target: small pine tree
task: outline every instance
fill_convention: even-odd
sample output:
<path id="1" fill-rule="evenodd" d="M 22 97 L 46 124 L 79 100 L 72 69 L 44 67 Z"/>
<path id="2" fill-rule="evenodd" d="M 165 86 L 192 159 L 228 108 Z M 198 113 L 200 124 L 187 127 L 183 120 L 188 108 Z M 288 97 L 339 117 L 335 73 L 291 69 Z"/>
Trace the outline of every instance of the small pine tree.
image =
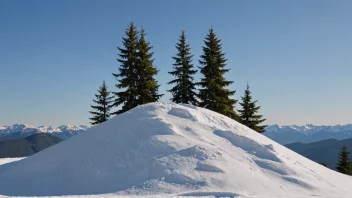
<path id="1" fill-rule="evenodd" d="M 265 121 L 267 119 L 262 119 L 263 116 L 257 114 L 260 108 L 260 106 L 256 106 L 257 99 L 256 101 L 252 101 L 252 98 L 250 88 L 248 84 L 247 83 L 247 88 L 246 88 L 244 97 L 240 97 L 242 98 L 242 103 L 238 103 L 242 106 L 242 110 L 238 110 L 240 114 L 240 122 L 250 128 L 260 133 L 264 132 L 266 126 L 264 125 L 260 126 L 259 124 Z"/>
<path id="2" fill-rule="evenodd" d="M 118 92 L 112 92 L 116 97 L 114 104 L 114 106 L 119 107 L 117 106 L 122 105 L 121 109 L 112 114 L 119 114 L 129 110 L 136 106 L 137 106 L 136 99 L 136 89 L 137 91 L 136 85 L 138 81 L 138 77 L 136 73 L 136 64 L 138 55 L 137 52 L 138 36 L 138 32 L 133 22 L 131 22 L 125 33 L 126 33 L 126 38 L 123 38 L 123 48 L 118 47 L 119 53 L 119 58 L 116 60 L 122 65 L 120 65 L 118 74 L 112 74 L 118 80 L 118 84 L 114 85 L 119 89 L 122 89 Z"/>
<path id="3" fill-rule="evenodd" d="M 224 74 L 228 72 L 230 69 L 225 69 L 226 63 L 225 55 L 222 51 L 221 41 L 215 34 L 211 27 L 206 37 L 204 42 L 203 53 L 199 62 L 201 64 L 200 71 L 203 75 L 203 77 L 198 84 L 200 87 L 198 96 L 200 100 L 200 106 L 206 108 L 224 115 L 234 119 L 238 120 L 238 116 L 234 110 L 237 101 L 229 97 L 232 96 L 235 94 L 235 91 L 231 91 L 225 87 L 233 83 L 233 81 L 229 81 L 224 78 Z"/>
<path id="4" fill-rule="evenodd" d="M 198 105 L 198 102 L 196 98 L 195 85 L 193 75 L 198 71 L 193 69 L 192 58 L 193 56 L 190 51 L 191 49 L 186 42 L 186 37 L 184 31 L 182 31 L 179 41 L 176 45 L 176 48 L 178 52 L 173 58 L 175 62 L 173 66 L 174 71 L 168 72 L 176 78 L 167 84 L 177 84 L 173 88 L 167 91 L 171 92 L 173 97 L 169 100 L 173 101 L 171 102 L 187 104 Z"/>
<path id="5" fill-rule="evenodd" d="M 344 144 L 341 151 L 340 151 L 338 160 L 336 168 L 338 172 L 345 174 L 352 174 L 351 162 L 349 160 L 349 156 L 350 152 L 347 151 L 347 146 L 345 145 Z"/>
<path id="6" fill-rule="evenodd" d="M 136 105 L 140 105 L 158 101 L 162 94 L 158 94 L 158 89 L 160 85 L 158 83 L 153 76 L 157 75 L 158 71 L 153 65 L 153 61 L 152 57 L 154 52 L 151 52 L 152 47 L 149 42 L 147 42 L 145 38 L 146 34 L 144 29 L 142 28 L 140 32 L 140 36 L 139 40 L 137 44 L 137 52 L 138 50 L 137 56 L 136 69 L 138 80 L 136 83 Z"/>
<path id="7" fill-rule="evenodd" d="M 103 84 L 99 87 L 98 92 L 99 93 L 95 95 L 96 99 L 97 100 L 92 100 L 97 104 L 96 106 L 92 105 L 91 108 L 92 108 L 96 111 L 90 111 L 90 112 L 93 116 L 93 117 L 89 119 L 92 120 L 91 124 L 94 125 L 102 123 L 108 120 L 110 116 L 110 109 L 111 109 L 113 105 L 110 105 L 113 103 L 112 98 L 113 100 L 113 96 L 110 96 L 110 92 L 109 92 L 105 83 L 105 81 L 103 81 Z"/>

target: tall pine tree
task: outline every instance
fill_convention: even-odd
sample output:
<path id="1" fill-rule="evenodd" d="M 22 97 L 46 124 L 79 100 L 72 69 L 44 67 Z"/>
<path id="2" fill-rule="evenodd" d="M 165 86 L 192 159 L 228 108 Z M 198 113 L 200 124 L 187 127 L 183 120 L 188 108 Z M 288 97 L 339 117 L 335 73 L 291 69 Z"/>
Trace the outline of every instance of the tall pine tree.
<path id="1" fill-rule="evenodd" d="M 136 64 L 138 56 L 137 50 L 138 38 L 138 32 L 133 22 L 131 22 L 125 33 L 126 33 L 126 38 L 123 38 L 123 48 L 118 48 L 119 52 L 117 61 L 120 63 L 119 71 L 118 75 L 113 73 L 113 76 L 118 80 L 118 84 L 115 86 L 121 91 L 117 92 L 114 92 L 116 99 L 114 103 L 114 107 L 115 106 L 123 105 L 121 109 L 112 114 L 119 114 L 129 110 L 136 106 L 137 106 L 136 97 L 137 93 L 137 87 L 136 87 L 138 80 L 138 76 L 136 72 Z"/>
<path id="2" fill-rule="evenodd" d="M 90 112 L 93 116 L 93 117 L 89 119 L 92 120 L 91 124 L 94 125 L 99 124 L 108 120 L 110 116 L 110 109 L 111 109 L 113 105 L 112 106 L 113 100 L 112 102 L 113 96 L 110 96 L 110 92 L 109 92 L 107 87 L 105 83 L 105 81 L 103 81 L 103 84 L 99 87 L 98 94 L 95 95 L 96 99 L 97 100 L 92 100 L 98 105 L 92 105 L 91 108 L 92 108 L 96 111 L 90 111 Z"/>
<path id="3" fill-rule="evenodd" d="M 238 103 L 242 106 L 242 110 L 238 110 L 240 114 L 240 122 L 250 128 L 260 133 L 264 132 L 266 126 L 264 125 L 259 125 L 267 119 L 265 119 L 261 118 L 264 116 L 257 114 L 260 108 L 260 106 L 256 106 L 257 100 L 252 102 L 252 98 L 250 88 L 248 84 L 247 83 L 247 87 L 245 91 L 245 95 L 242 97 L 242 103 Z"/>
<path id="4" fill-rule="evenodd" d="M 342 149 L 339 154 L 338 162 L 337 163 L 336 170 L 341 173 L 351 175 L 352 173 L 352 167 L 351 163 L 349 159 L 349 154 L 351 153 L 347 151 L 347 149 L 346 145 L 343 145 Z"/>
<path id="5" fill-rule="evenodd" d="M 225 87 L 233 83 L 233 81 L 229 81 L 225 79 L 223 75 L 229 71 L 229 69 L 225 69 L 226 63 L 225 55 L 222 51 L 221 41 L 215 34 L 212 28 L 211 28 L 204 41 L 205 45 L 203 48 L 203 53 L 199 62 L 201 64 L 200 71 L 203 75 L 200 82 L 197 84 L 201 86 L 198 96 L 200 100 L 200 106 L 204 107 L 227 116 L 234 119 L 238 120 L 238 116 L 234 110 L 237 101 L 229 97 L 235 95 L 235 91 L 231 91 Z"/>
<path id="6" fill-rule="evenodd" d="M 158 71 L 153 65 L 153 61 L 152 57 L 154 52 L 151 52 L 152 47 L 149 42 L 145 38 L 146 34 L 144 29 L 142 28 L 140 32 L 140 37 L 137 46 L 137 54 L 136 71 L 138 79 L 136 83 L 136 90 L 137 96 L 136 101 L 136 105 L 140 105 L 158 101 L 162 94 L 158 94 L 158 89 L 160 85 L 158 83 L 153 76 L 157 75 Z"/>
<path id="7" fill-rule="evenodd" d="M 186 38 L 185 33 L 186 32 L 182 31 L 179 41 L 176 45 L 176 48 L 178 52 L 173 58 L 175 62 L 173 66 L 174 71 L 168 72 L 176 78 L 167 84 L 176 84 L 173 88 L 167 91 L 172 93 L 171 101 L 177 103 L 182 103 L 187 104 L 198 105 L 198 102 L 196 98 L 195 85 L 193 75 L 198 71 L 193 69 L 194 67 L 192 63 L 192 59 L 193 55 L 191 54 L 189 44 L 186 43 Z"/>

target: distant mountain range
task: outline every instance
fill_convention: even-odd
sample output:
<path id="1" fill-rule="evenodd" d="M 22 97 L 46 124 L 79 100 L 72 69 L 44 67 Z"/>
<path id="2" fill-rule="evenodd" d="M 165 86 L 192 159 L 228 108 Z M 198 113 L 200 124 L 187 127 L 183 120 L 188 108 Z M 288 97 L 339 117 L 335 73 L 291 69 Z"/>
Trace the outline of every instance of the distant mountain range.
<path id="1" fill-rule="evenodd" d="M 64 140 L 85 131 L 89 128 L 91 128 L 89 126 L 79 125 L 63 125 L 58 127 L 44 126 L 34 126 L 22 124 L 13 124 L 15 125 L 10 125 L 0 126 L 0 141 L 3 140 L 15 139 L 29 136 L 33 134 L 42 133 L 46 133 L 51 134 Z"/>
<path id="2" fill-rule="evenodd" d="M 318 163 L 326 163 L 330 169 L 335 169 L 338 154 L 343 144 L 347 144 L 349 151 L 352 151 L 352 125 L 321 126 L 309 125 L 300 126 L 294 125 L 289 126 L 269 125 L 263 134 L 268 137 L 294 151 Z M 0 126 L 0 158 L 7 157 L 19 157 L 28 156 L 33 154 L 80 133 L 85 131 L 90 128 L 89 126 L 79 125 L 63 125 L 58 127 L 42 126 L 34 126 L 22 124 L 16 124 L 14 125 Z"/>
<path id="3" fill-rule="evenodd" d="M 53 135 L 49 133 L 36 133 L 38 134 L 33 134 L 27 137 L 25 137 L 14 139 L 0 141 L 0 158 L 15 157 L 23 157 L 28 156 L 41 151 L 62 141 L 64 141 L 62 139 Z"/>
<path id="4" fill-rule="evenodd" d="M 320 142 L 306 143 L 294 143 L 286 145 L 285 146 L 290 149 L 309 159 L 318 163 L 324 163 L 331 169 L 335 169 L 336 164 L 338 159 L 338 154 L 341 150 L 341 149 L 344 144 L 347 146 L 347 150 L 352 153 L 352 139 L 339 140 L 333 139 L 327 139 L 329 140 L 318 141 Z"/>
<path id="5" fill-rule="evenodd" d="M 328 139 L 335 139 L 339 140 L 352 138 L 352 124 L 343 125 L 327 126 L 318 126 L 309 124 L 303 126 L 291 125 L 287 126 L 273 125 L 266 127 L 266 132 L 263 133 L 264 135 L 277 142 L 284 145 L 296 142 L 307 143 L 315 142 Z"/>
<path id="6" fill-rule="evenodd" d="M 352 138 L 352 124 L 345 125 L 325 126 L 320 126 L 309 124 L 303 126 L 291 125 L 287 126 L 273 125 L 266 127 L 266 132 L 263 133 L 264 135 L 277 142 L 284 145 L 296 142 L 307 143 L 315 142 L 328 139 L 335 139 L 339 140 Z M 62 139 L 66 139 L 73 136 L 85 131 L 91 127 L 83 125 L 63 125 L 58 127 L 44 126 L 34 126 L 22 124 L 16 124 L 12 125 L 0 126 L 0 140 L 13 139 L 17 138 L 26 137 L 33 134 L 42 133 L 49 133 Z"/>

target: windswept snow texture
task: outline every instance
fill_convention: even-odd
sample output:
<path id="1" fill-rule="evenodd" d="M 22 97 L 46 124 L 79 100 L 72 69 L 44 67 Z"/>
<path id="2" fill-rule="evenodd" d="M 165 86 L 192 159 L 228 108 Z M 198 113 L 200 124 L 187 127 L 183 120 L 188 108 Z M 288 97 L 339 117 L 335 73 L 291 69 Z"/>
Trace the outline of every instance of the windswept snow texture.
<path id="1" fill-rule="evenodd" d="M 114 117 L 102 124 L 91 128 L 85 132 L 29 157 L 19 161 L 0 166 L 0 194 L 10 196 L 100 195 L 105 194 L 120 196 L 146 195 L 151 196 L 177 195 L 184 196 L 207 196 L 220 197 L 224 196 L 241 197 L 344 197 L 352 196 L 352 178 L 330 170 L 297 154 L 262 135 L 246 127 L 227 117 L 208 110 L 187 105 L 154 103 L 137 107 L 128 112 Z"/>

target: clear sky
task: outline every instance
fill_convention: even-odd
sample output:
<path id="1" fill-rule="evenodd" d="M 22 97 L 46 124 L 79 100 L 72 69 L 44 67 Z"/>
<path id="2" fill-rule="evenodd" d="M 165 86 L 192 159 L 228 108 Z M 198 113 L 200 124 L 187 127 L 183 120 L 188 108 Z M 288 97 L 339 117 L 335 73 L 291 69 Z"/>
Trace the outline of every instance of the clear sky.
<path id="1" fill-rule="evenodd" d="M 341 124 L 352 123 L 352 87 L 352 1 L 348 0 L 304 0 L 286 1 L 276 0 L 238 1 L 232 0 L 214 1 L 194 0 L 172 1 L 158 0 L 144 1 L 128 0 L 124 1 L 108 0 L 97 1 L 77 0 L 51 1 L 0 0 L 0 125 L 19 123 L 37 125 L 88 124 L 90 105 L 98 87 L 104 79 L 113 92 L 116 81 L 110 73 L 117 72 L 118 67 L 116 46 L 121 46 L 121 39 L 130 21 L 134 21 L 138 27 L 143 26 L 148 33 L 147 38 L 153 46 L 155 65 L 160 71 L 157 78 L 161 85 L 160 92 L 165 94 L 161 101 L 169 101 L 170 95 L 165 91 L 170 88 L 166 83 L 172 78 L 166 73 L 171 70 L 172 56 L 176 53 L 175 46 L 181 30 L 185 30 L 194 55 L 194 64 L 198 65 L 204 38 L 211 26 L 222 40 L 223 48 L 231 71 L 225 76 L 236 82 L 229 88 L 237 90 L 235 98 L 240 98 L 248 80 L 252 88 L 253 98 L 258 99 L 268 124 Z"/>

